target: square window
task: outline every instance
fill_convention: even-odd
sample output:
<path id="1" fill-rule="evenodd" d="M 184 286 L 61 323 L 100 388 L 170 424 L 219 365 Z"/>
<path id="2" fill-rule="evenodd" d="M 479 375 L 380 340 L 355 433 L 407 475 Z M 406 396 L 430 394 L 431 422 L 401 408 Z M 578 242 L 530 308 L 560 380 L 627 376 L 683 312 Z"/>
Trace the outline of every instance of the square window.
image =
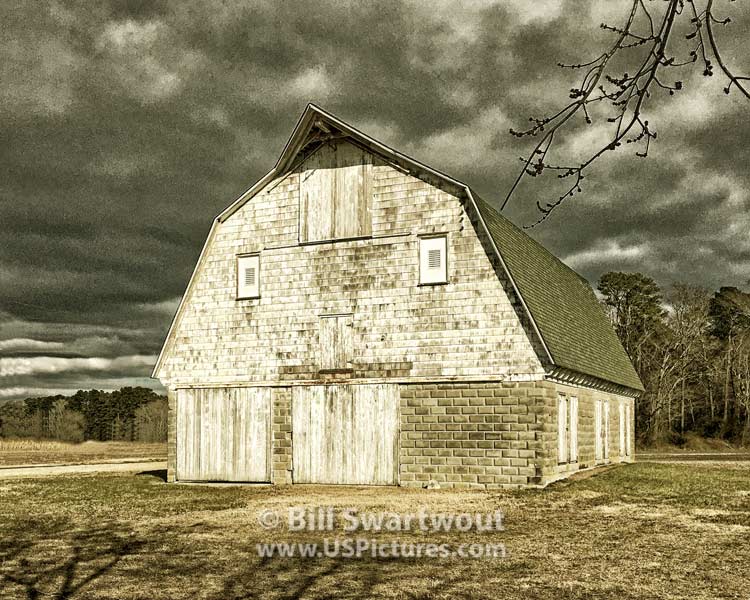
<path id="1" fill-rule="evenodd" d="M 441 236 L 420 238 L 420 284 L 428 284 L 443 283 L 447 282 L 447 236 Z"/>
<path id="2" fill-rule="evenodd" d="M 237 257 L 237 299 L 248 298 L 256 298 L 260 296 L 260 274 L 259 270 L 260 266 L 259 259 L 259 255 L 251 255 L 247 256 L 241 256 Z"/>

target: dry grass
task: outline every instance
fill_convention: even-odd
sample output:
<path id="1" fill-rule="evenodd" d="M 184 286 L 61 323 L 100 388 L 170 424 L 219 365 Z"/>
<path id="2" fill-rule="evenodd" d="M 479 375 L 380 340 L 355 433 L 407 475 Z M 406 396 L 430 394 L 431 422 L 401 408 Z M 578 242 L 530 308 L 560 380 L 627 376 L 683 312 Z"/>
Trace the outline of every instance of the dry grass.
<path id="1" fill-rule="evenodd" d="M 168 485 L 152 475 L 108 475 L 0 481 L 0 598 L 201 598 L 222 600 L 244 598 L 539 598 L 552 600 L 579 598 L 689 598 L 693 599 L 748 598 L 747 567 L 750 563 L 750 476 L 747 468 L 726 470 L 717 465 L 634 464 L 578 481 L 560 483 L 543 490 L 499 492 L 352 487 L 224 487 Z M 399 540 L 441 543 L 504 542 L 509 555 L 504 559 L 258 558 L 256 543 L 279 541 L 321 542 L 323 537 L 351 536 L 342 532 L 317 533 L 263 530 L 256 521 L 259 510 L 284 511 L 294 505 L 352 507 L 365 511 L 415 512 L 422 505 L 432 512 L 506 512 L 505 532 L 430 534 L 414 532 L 395 535 Z M 380 541 L 394 540 L 394 534 L 366 534 Z"/>
<path id="2" fill-rule="evenodd" d="M 23 438 L 13 439 L 6 439 L 0 438 L 0 466 L 4 466 L 28 464 L 87 464 L 121 459 L 166 460 L 166 444 L 119 442 L 99 442 L 91 441 L 75 444 L 51 440 L 36 440 Z"/>

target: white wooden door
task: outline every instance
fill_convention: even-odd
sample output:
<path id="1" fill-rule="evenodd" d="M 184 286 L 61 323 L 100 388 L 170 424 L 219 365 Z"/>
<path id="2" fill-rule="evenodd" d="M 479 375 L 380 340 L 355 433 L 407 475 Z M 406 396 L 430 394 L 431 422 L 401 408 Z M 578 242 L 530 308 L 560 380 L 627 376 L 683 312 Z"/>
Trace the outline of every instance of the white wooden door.
<path id="1" fill-rule="evenodd" d="M 610 430 L 610 407 L 609 400 L 603 400 L 603 421 L 602 425 L 603 431 L 603 456 L 605 460 L 609 459 Z"/>
<path id="2" fill-rule="evenodd" d="M 292 403 L 293 457 L 293 482 L 298 483 L 353 484 L 395 485 L 398 481 L 398 450 L 400 394 L 398 386 L 390 384 L 363 385 L 298 386 L 293 388 Z"/>
<path id="3" fill-rule="evenodd" d="M 353 354 L 353 314 L 341 314 L 339 315 L 321 315 L 319 323 L 320 351 L 320 371 L 329 371 L 350 370 L 352 366 L 351 362 Z"/>
<path id="4" fill-rule="evenodd" d="M 569 398 L 569 434 L 570 438 L 569 451 L 569 462 L 573 463 L 578 461 L 578 398 L 574 396 Z"/>
<path id="5" fill-rule="evenodd" d="M 561 394 L 558 397 L 558 463 L 563 463 L 568 462 L 568 433 L 567 410 L 567 401 L 565 396 Z"/>
<path id="6" fill-rule="evenodd" d="M 626 455 L 630 457 L 631 451 L 631 413 L 630 404 L 627 403 L 625 412 L 626 428 Z"/>
<path id="7" fill-rule="evenodd" d="M 266 482 L 271 480 L 271 447 L 272 400 L 271 388 L 203 388 L 177 390 L 176 449 L 176 477 L 178 481 L 215 481 Z"/>
<path id="8" fill-rule="evenodd" d="M 595 402 L 594 419 L 594 429 L 595 457 L 596 461 L 601 461 L 603 458 L 603 444 L 602 421 L 602 401 L 597 399 Z"/>

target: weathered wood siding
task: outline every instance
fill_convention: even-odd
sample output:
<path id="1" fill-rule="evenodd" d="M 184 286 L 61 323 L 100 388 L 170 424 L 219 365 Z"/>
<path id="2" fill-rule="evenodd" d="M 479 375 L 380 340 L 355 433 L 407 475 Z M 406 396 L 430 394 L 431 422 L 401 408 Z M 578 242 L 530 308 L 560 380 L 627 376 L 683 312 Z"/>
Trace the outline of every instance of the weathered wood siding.
<path id="1" fill-rule="evenodd" d="M 400 394 L 398 384 L 297 386 L 292 389 L 293 483 L 352 484 L 392 485 L 398 483 L 398 450 Z"/>
<path id="2" fill-rule="evenodd" d="M 271 388 L 177 389 L 176 397 L 176 479 L 184 481 L 221 481 L 262 482 L 271 480 L 271 421 L 272 417 Z"/>
<path id="3" fill-rule="evenodd" d="M 540 379 L 544 371 L 509 296 L 510 287 L 498 277 L 473 226 L 463 200 L 393 166 L 376 156 L 363 155 L 372 177 L 371 238 L 328 243 L 300 244 L 300 177 L 309 171 L 307 163 L 272 183 L 225 222 L 219 225 L 198 273 L 158 375 L 169 386 L 316 380 L 321 368 L 320 343 L 320 315 L 352 313 L 352 378 L 393 378 L 476 377 Z M 419 234 L 447 233 L 448 239 L 448 285 L 419 286 Z M 261 299 L 236 301 L 236 254 L 261 252 Z"/>

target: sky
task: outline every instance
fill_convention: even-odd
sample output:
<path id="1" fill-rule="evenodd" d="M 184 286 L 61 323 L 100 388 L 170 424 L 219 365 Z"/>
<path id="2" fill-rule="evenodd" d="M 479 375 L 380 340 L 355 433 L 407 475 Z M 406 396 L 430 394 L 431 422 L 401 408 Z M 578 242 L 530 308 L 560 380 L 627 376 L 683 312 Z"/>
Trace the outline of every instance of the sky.
<path id="1" fill-rule="evenodd" d="M 7 0 L 0 5 L 0 400 L 135 385 L 162 388 L 149 374 L 214 217 L 272 167 L 306 104 L 311 101 L 379 140 L 474 187 L 487 201 L 499 207 L 517 173 L 530 142 L 508 134 L 564 102 L 580 74 L 556 66 L 557 62 L 581 62 L 597 56 L 613 38 L 599 23 L 623 23 L 629 0 L 507 0 L 499 2 L 212 2 L 147 0 L 82 2 Z M 738 94 L 724 95 L 721 75 L 706 78 L 692 66 L 680 72 L 685 88 L 674 96 L 655 92 L 644 111 L 659 136 L 646 159 L 635 157 L 630 147 L 610 153 L 589 172 L 584 191 L 528 232 L 595 285 L 602 273 L 615 270 L 644 272 L 665 287 L 680 281 L 714 289 L 722 285 L 750 288 L 750 104 Z M 716 0 L 718 15 L 731 15 L 733 23 L 717 32 L 726 60 L 740 74 L 750 74 L 750 57 L 742 41 L 750 26 L 750 5 Z M 504 214 L 521 226 L 536 221 L 535 202 L 554 199 L 554 182 L 531 181 L 518 190 Z M 606 122 L 596 118 L 591 126 L 579 121 L 559 143 L 562 156 L 576 156 L 590 150 L 606 133 Z"/>

